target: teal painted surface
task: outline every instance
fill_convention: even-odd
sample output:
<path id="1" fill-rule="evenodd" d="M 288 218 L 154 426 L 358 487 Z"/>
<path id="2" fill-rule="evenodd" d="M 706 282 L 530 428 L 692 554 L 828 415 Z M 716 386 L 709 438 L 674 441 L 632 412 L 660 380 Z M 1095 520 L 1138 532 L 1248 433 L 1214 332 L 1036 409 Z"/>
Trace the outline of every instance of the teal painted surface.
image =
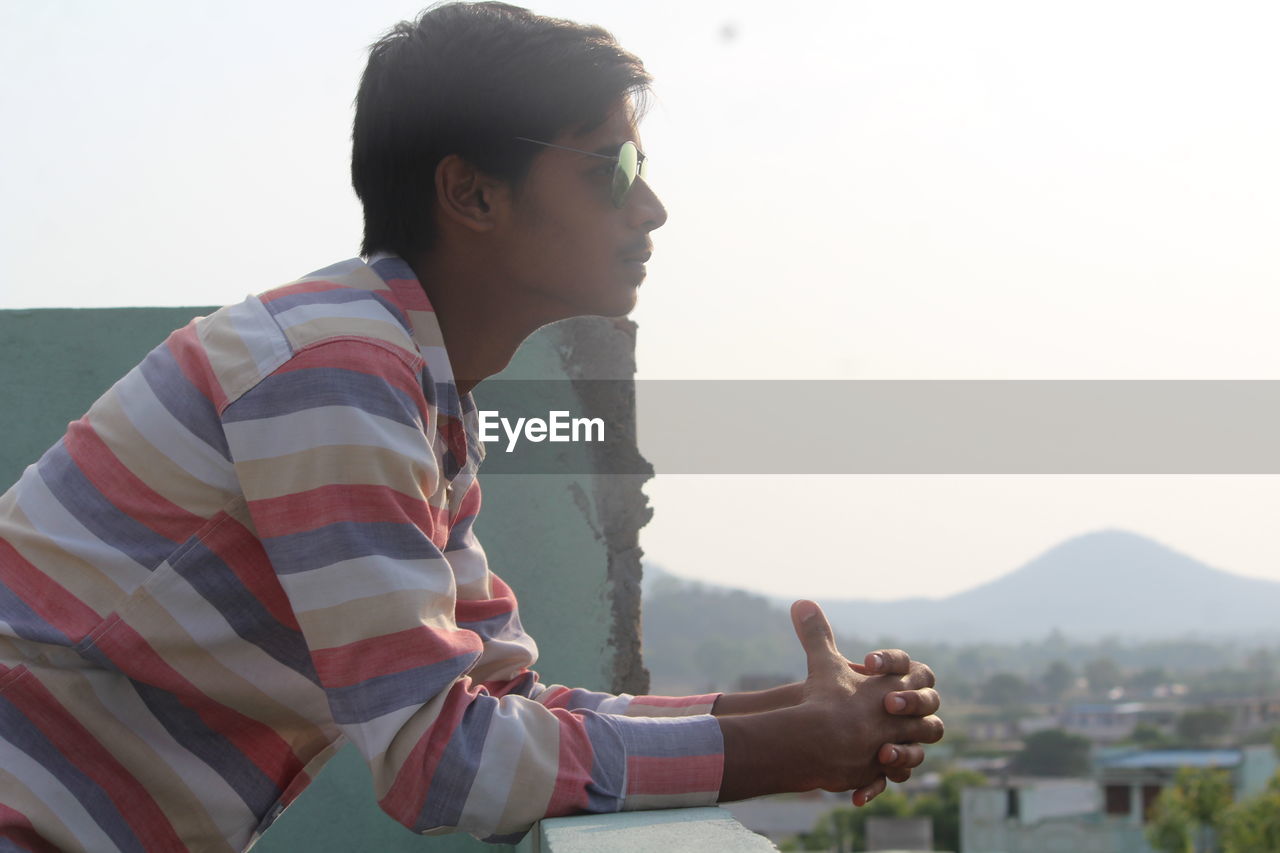
<path id="1" fill-rule="evenodd" d="M 523 475 L 486 476 L 481 468 L 483 506 L 475 528 L 488 553 L 491 569 L 512 586 L 520 602 L 522 622 L 540 647 L 538 670 L 544 682 L 608 691 L 612 685 L 612 651 L 609 647 L 611 612 L 605 570 L 607 555 L 591 495 L 594 487 L 589 476 Z M 508 368 L 493 378 L 503 380 L 564 378 L 564 373 L 551 329 L 536 334 L 523 345 Z M 481 383 L 472 394 L 479 409 L 485 408 L 485 384 Z M 582 445 L 565 445 L 565 455 L 586 456 Z M 503 454 L 505 445 L 496 442 L 487 446 L 487 454 Z M 566 470 L 587 470 L 588 463 L 569 461 Z M 581 408 L 571 400 L 556 401 L 556 405 L 577 411 Z M 531 383 L 540 394 L 547 390 L 547 383 Z M 567 384 L 552 390 L 568 391 Z"/>
<path id="2" fill-rule="evenodd" d="M 596 517 L 591 477 L 516 476 L 483 478 L 484 506 L 477 528 L 495 571 L 518 592 L 524 625 L 538 641 L 542 660 L 538 668 L 544 680 L 597 689 L 612 687 L 611 605 L 606 573 L 606 549 Z M 7 488 L 90 404 L 171 332 L 211 308 L 123 308 L 119 309 L 51 309 L 0 311 L 0 436 L 0 491 Z M 384 815 L 374 800 L 369 772 L 350 747 L 340 752 L 254 848 L 257 853 L 420 850 L 443 851 L 504 849 L 463 836 L 418 837 Z M 505 377 L 556 378 L 565 375 L 553 333 L 540 333 L 523 347 Z M 483 404 L 483 384 L 476 395 Z"/>
<path id="3" fill-rule="evenodd" d="M 531 853 L 668 853 L 715 851 L 719 853 L 761 853 L 777 849 L 769 840 L 746 829 L 725 810 L 712 807 L 585 816 L 544 820 L 538 826 L 538 836 L 521 846 Z"/>
<path id="4" fill-rule="evenodd" d="M 212 313 L 208 307 L 172 308 L 42 309 L 0 311 L 0 437 L 0 493 L 16 482 L 25 467 L 36 460 L 64 432 L 68 423 L 80 417 L 91 404 L 173 330 L 187 324 L 193 317 Z"/>

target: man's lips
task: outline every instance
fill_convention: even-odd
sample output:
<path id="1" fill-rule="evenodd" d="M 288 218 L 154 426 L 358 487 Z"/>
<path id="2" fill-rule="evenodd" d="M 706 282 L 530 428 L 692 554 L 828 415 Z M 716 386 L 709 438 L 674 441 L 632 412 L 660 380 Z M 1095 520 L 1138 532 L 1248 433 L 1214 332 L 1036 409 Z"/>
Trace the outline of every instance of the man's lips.
<path id="1" fill-rule="evenodd" d="M 645 263 L 651 258 L 653 248 L 652 245 L 646 242 L 633 247 L 629 247 L 622 256 L 623 260 L 628 262 Z"/>

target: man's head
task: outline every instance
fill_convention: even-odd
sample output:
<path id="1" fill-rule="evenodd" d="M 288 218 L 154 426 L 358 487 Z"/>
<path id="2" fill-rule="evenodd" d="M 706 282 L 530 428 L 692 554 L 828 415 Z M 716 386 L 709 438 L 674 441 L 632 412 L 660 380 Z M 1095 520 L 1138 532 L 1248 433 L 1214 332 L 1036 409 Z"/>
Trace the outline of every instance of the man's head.
<path id="1" fill-rule="evenodd" d="M 519 139 L 550 140 L 586 137 L 606 123 L 618 124 L 620 104 L 631 113 L 651 80 L 638 58 L 622 49 L 604 29 L 545 17 L 503 3 L 452 3 L 431 7 L 414 22 L 401 22 L 373 46 L 356 101 L 352 163 L 353 185 L 365 208 L 364 255 L 387 250 L 409 258 L 431 250 L 439 233 L 436 217 L 438 167 L 450 154 L 518 191 L 533 162 L 548 149 Z M 634 128 L 634 113 L 622 118 Z"/>

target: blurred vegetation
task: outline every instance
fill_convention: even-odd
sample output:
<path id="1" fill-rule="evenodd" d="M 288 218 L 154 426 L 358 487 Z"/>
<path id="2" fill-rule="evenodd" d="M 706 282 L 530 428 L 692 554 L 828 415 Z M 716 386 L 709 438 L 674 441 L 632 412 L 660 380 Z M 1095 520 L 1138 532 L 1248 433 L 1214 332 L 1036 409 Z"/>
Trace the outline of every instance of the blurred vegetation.
<path id="1" fill-rule="evenodd" d="M 1154 849 L 1171 853 L 1262 853 L 1266 851 L 1280 851 L 1280 774 L 1270 780 L 1266 790 L 1257 795 L 1233 802 L 1229 775 L 1223 770 L 1185 768 L 1179 771 L 1173 785 L 1165 789 L 1156 800 L 1146 832 L 1148 841 Z"/>
<path id="2" fill-rule="evenodd" d="M 780 845 L 782 851 L 817 850 L 846 852 L 866 849 L 866 820 L 872 817 L 910 817 L 931 819 L 933 828 L 934 850 L 960 850 L 960 801 L 963 788 L 986 785 L 986 778 L 978 772 L 961 770 L 945 773 L 936 792 L 921 793 L 910 796 L 894 789 L 886 790 L 864 807 L 843 807 L 835 809 L 819 818 L 814 829 Z"/>
<path id="3" fill-rule="evenodd" d="M 1254 853 L 1258 851 L 1280 851 L 1280 775 L 1272 779 L 1266 791 L 1235 804 L 1229 808 L 1223 822 L 1222 837 L 1224 853 Z"/>
<path id="4" fill-rule="evenodd" d="M 1057 729 L 1051 729 L 1034 733 L 1025 738 L 1023 749 L 1013 757 L 1010 769 L 1019 774 L 1034 776 L 1064 777 L 1073 776 L 1087 776 L 1091 769 L 1090 751 L 1092 746 L 1086 738 Z"/>
<path id="5" fill-rule="evenodd" d="M 1176 733 L 1187 746 L 1210 746 L 1229 732 L 1232 717 L 1227 711 L 1216 708 L 1189 709 L 1180 715 L 1176 724 Z"/>
<path id="6" fill-rule="evenodd" d="M 1148 841 L 1155 849 L 1172 853 L 1210 853 L 1221 849 L 1217 842 L 1222 825 L 1232 804 L 1232 792 L 1230 778 L 1225 770 L 1184 768 L 1178 771 L 1174 784 L 1163 790 L 1153 806 L 1151 817 L 1146 830 Z"/>

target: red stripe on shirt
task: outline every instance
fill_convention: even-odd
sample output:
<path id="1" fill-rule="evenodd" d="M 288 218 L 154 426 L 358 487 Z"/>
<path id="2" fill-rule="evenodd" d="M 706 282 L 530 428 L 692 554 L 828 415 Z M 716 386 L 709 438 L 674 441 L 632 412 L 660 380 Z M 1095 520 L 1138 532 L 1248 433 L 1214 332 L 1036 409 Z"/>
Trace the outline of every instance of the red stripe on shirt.
<path id="1" fill-rule="evenodd" d="M 423 394 L 416 362 L 420 359 L 383 341 L 363 338 L 357 339 L 344 338 L 335 340 L 324 340 L 303 348 L 274 372 L 278 375 L 316 368 L 338 368 L 382 379 L 412 398 L 421 398 Z M 423 422 L 426 423 L 426 410 L 419 406 Z M 414 400 L 424 404 L 426 400 Z"/>
<path id="2" fill-rule="evenodd" d="M 433 312 L 425 292 L 417 280 L 391 278 L 385 280 L 394 295 L 396 301 L 407 310 Z"/>
<path id="3" fill-rule="evenodd" d="M 406 826 L 412 827 L 416 825 L 437 767 L 452 737 L 468 708 L 483 688 L 472 686 L 470 679 L 464 676 L 451 686 L 438 716 L 407 756 L 387 793 L 379 802 L 384 811 Z M 441 784 L 449 784 L 451 780 L 445 779 Z"/>
<path id="4" fill-rule="evenodd" d="M 552 713 L 557 717 L 559 724 L 559 757 L 555 785 L 550 796 L 545 814 L 549 817 L 563 816 L 580 812 L 586 809 L 589 802 L 587 792 L 592 783 L 591 770 L 594 759 L 594 748 L 580 716 L 564 709 L 553 709 Z"/>
<path id="5" fill-rule="evenodd" d="M 468 630 L 447 630 L 422 626 L 361 640 L 339 647 L 314 650 L 312 656 L 318 675 L 324 687 L 345 687 L 355 685 L 376 677 L 436 664 L 469 654 L 479 654 L 483 649 L 483 643 L 478 635 Z"/>
<path id="6" fill-rule="evenodd" d="M 184 376 L 195 387 L 221 412 L 226 406 L 228 401 L 225 393 L 208 359 L 207 352 L 199 339 L 195 322 L 171 334 L 165 343 Z"/>
<path id="7" fill-rule="evenodd" d="M 58 700 L 37 678 L 25 678 L 10 686 L 5 693 L 5 698 L 14 704 L 68 761 L 97 784 L 111 801 L 123 820 L 148 850 L 186 851 L 187 847 L 182 841 L 164 812 L 145 788 Z"/>
<path id="8" fill-rule="evenodd" d="M 438 420 L 438 431 L 444 440 L 447 449 L 459 464 L 465 464 L 467 457 L 467 440 L 465 424 L 461 419 L 439 413 Z"/>
<path id="9" fill-rule="evenodd" d="M 251 506 L 254 522 L 261 536 L 274 537 L 313 530 L 337 522 L 380 523 L 398 523 L 411 524 L 429 532 L 441 526 L 447 529 L 447 509 L 430 507 L 426 501 L 411 497 L 389 487 L 370 484 L 330 484 L 306 491 L 255 500 Z"/>
<path id="10" fill-rule="evenodd" d="M 7 540 L 0 538 L 0 564 L 5 566 L 5 585 L 27 604 L 39 617 L 76 641 L 94 629 L 102 620 L 101 616 L 77 597 L 23 557 Z"/>
<path id="11" fill-rule="evenodd" d="M 259 539 L 235 518 L 226 515 L 201 538 L 202 544 L 223 561 L 252 595 L 257 599 L 278 622 L 295 630 L 300 630 L 295 614 L 271 562 Z"/>
<path id="12" fill-rule="evenodd" d="M 77 467 L 109 502 L 127 516 L 176 544 L 184 541 L 197 529 L 205 523 L 205 519 L 180 507 L 153 490 L 120 461 L 111 449 L 101 438 L 87 419 L 83 418 L 70 424 L 65 437 L 64 444 Z"/>
<path id="13" fill-rule="evenodd" d="M 471 484 L 459 505 L 458 510 L 453 520 L 455 524 L 461 521 L 478 515 L 481 507 L 481 491 L 478 478 Z"/>
<path id="14" fill-rule="evenodd" d="M 0 803 L 0 839 L 8 841 L 31 853 L 59 853 L 58 848 L 48 842 L 34 830 L 32 823 L 21 812 Z"/>
<path id="15" fill-rule="evenodd" d="M 455 618 L 457 622 L 473 623 L 492 619 L 499 616 L 508 615 L 516 610 L 516 601 L 509 591 L 507 595 L 502 597 L 497 596 L 498 589 L 491 587 L 491 593 L 495 596 L 487 599 L 462 599 L 457 601 L 455 607 Z M 496 580 L 496 576 L 490 574 L 490 581 Z"/>
<path id="16" fill-rule="evenodd" d="M 700 756 L 662 757 L 630 755 L 627 759 L 627 795 L 670 795 L 692 792 L 718 791 L 722 780 L 723 756 L 719 754 Z"/>

